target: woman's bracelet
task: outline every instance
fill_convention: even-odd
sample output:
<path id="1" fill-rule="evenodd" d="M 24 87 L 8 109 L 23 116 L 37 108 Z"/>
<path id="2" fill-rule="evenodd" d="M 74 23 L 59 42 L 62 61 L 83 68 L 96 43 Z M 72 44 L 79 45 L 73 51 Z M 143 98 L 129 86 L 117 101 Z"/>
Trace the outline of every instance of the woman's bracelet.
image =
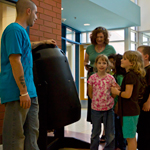
<path id="1" fill-rule="evenodd" d="M 21 96 L 25 96 L 28 95 L 28 92 L 24 94 L 19 95 Z"/>

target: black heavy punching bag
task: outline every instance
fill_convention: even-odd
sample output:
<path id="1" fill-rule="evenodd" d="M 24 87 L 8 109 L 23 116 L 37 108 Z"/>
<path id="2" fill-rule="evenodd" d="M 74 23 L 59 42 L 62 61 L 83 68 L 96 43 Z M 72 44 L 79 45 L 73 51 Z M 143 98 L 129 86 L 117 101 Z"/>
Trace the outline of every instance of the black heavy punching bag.
<path id="1" fill-rule="evenodd" d="M 34 49 L 33 51 L 34 73 L 35 85 L 36 85 L 39 102 L 40 111 L 38 112 L 44 117 L 43 120 L 47 120 L 47 130 L 56 129 L 75 122 L 79 120 L 80 119 L 81 111 L 81 107 L 75 85 L 70 69 L 67 59 L 63 52 L 63 51 L 58 48 L 52 48 L 53 45 L 41 45 Z"/>

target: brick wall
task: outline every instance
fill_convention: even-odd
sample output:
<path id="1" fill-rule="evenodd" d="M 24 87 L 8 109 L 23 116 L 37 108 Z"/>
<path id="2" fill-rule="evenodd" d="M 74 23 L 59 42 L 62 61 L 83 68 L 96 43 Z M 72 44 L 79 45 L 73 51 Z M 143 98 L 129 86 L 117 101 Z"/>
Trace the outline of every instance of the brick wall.
<path id="1" fill-rule="evenodd" d="M 38 15 L 38 20 L 36 22 L 33 27 L 30 28 L 30 37 L 31 41 L 37 41 L 47 39 L 52 39 L 56 40 L 58 47 L 61 48 L 61 0 L 33 0 L 33 1 L 37 6 L 38 12 L 37 17 Z"/>
<path id="2" fill-rule="evenodd" d="M 30 37 L 31 41 L 37 41 L 47 39 L 52 39 L 56 40 L 58 47 L 61 48 L 61 0 L 33 0 L 33 2 L 37 5 L 38 11 L 38 19 L 34 25 L 34 26 L 30 28 Z M 2 128 L 4 115 L 5 109 L 4 105 L 1 105 L 0 103 L 0 144 L 2 144 Z"/>

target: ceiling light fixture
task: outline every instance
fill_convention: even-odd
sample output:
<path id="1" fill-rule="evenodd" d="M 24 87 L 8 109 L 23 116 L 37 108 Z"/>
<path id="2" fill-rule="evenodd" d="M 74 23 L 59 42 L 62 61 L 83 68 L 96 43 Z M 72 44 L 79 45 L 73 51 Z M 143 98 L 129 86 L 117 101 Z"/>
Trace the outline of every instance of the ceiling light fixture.
<path id="1" fill-rule="evenodd" d="M 63 10 L 63 8 L 60 9 Z"/>
<path id="2" fill-rule="evenodd" d="M 61 18 L 61 21 L 64 22 L 66 21 L 66 18 Z"/>
<path id="3" fill-rule="evenodd" d="M 85 24 L 84 25 L 84 26 L 88 26 L 91 25 L 87 23 Z"/>

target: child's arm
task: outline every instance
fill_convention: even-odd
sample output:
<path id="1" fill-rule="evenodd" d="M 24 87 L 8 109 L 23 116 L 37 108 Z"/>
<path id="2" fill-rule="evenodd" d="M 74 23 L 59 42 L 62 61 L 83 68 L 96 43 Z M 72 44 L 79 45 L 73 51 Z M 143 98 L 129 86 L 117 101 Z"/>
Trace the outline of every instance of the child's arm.
<path id="1" fill-rule="evenodd" d="M 147 100 L 143 105 L 143 106 L 142 110 L 145 111 L 150 111 L 150 93 L 149 96 Z"/>
<path id="2" fill-rule="evenodd" d="M 92 101 L 93 90 L 93 87 L 89 84 L 88 85 L 88 95 Z"/>
<path id="3" fill-rule="evenodd" d="M 115 98 L 117 95 L 111 93 L 111 97 Z"/>
<path id="4" fill-rule="evenodd" d="M 131 84 L 127 84 L 125 89 L 126 90 L 122 92 L 117 89 L 116 87 L 111 87 L 111 90 L 112 94 L 119 95 L 120 93 L 121 92 L 121 95 L 120 96 L 124 98 L 128 98 L 127 99 L 131 97 L 133 89 L 133 85 Z"/>
<path id="5" fill-rule="evenodd" d="M 112 84 L 111 87 L 115 87 L 116 88 L 119 90 L 120 88 L 120 86 L 116 83 L 115 78 L 112 80 Z M 111 92 L 111 97 L 115 98 L 117 95 Z"/>

